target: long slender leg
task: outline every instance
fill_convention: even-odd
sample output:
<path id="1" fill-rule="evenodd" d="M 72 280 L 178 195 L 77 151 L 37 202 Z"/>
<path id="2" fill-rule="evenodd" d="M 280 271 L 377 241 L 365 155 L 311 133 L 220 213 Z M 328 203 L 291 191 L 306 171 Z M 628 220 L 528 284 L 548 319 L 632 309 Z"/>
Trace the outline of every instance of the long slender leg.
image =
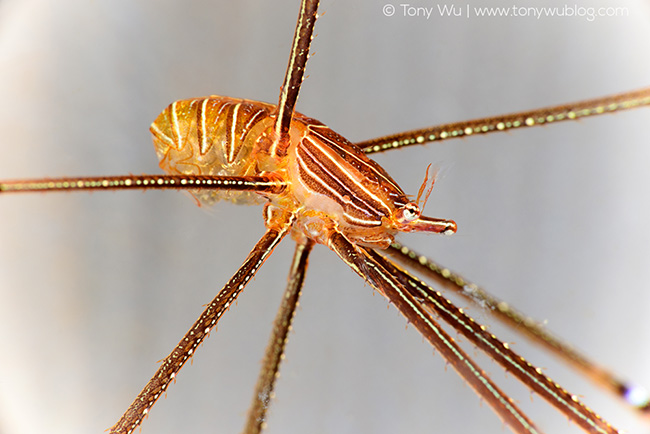
<path id="1" fill-rule="evenodd" d="M 487 307 L 486 311 L 513 329 L 524 334 L 535 342 L 543 346 L 560 358 L 577 369 L 593 381 L 625 400 L 627 404 L 642 412 L 646 413 L 650 411 L 650 401 L 647 393 L 637 386 L 620 378 L 605 368 L 599 365 L 556 336 L 550 333 L 542 323 L 524 314 L 466 279 L 426 257 L 418 254 L 407 247 L 394 242 L 390 247 L 388 252 L 410 267 L 414 268 L 423 273 L 445 287 L 454 291 L 472 302 Z"/>
<path id="2" fill-rule="evenodd" d="M 276 141 L 270 151 L 270 155 L 284 156 L 289 145 L 289 128 L 295 106 L 303 79 L 314 27 L 317 16 L 319 0 L 302 0 L 286 73 L 279 99 L 277 116 L 275 127 Z"/>
<path id="3" fill-rule="evenodd" d="M 504 131 L 512 129 L 545 125 L 561 121 L 574 120 L 586 117 L 620 111 L 650 105 L 650 88 L 644 88 L 638 90 L 606 97 L 562 105 L 542 108 L 535 110 L 441 125 L 389 135 L 361 142 L 354 144 L 368 153 L 376 153 L 409 146 L 479 134 Z"/>
<path id="4" fill-rule="evenodd" d="M 83 177 L 46 178 L 11 181 L 0 181 L 0 193 L 12 193 L 66 191 L 121 190 L 153 189 L 214 190 L 250 191 L 274 193 L 280 193 L 284 187 L 285 183 L 263 176 L 203 176 L 181 175 L 128 175 L 126 176 Z"/>
<path id="5" fill-rule="evenodd" d="M 477 323 L 438 292 L 429 287 L 423 282 L 399 268 L 373 250 L 365 249 L 370 256 L 393 276 L 415 297 L 423 302 L 423 306 L 429 311 L 438 316 L 500 364 L 531 389 L 535 391 L 587 432 L 612 434 L 619 432 L 578 400 L 576 396 L 569 393 L 551 379 L 543 374 L 541 370 L 532 365 L 523 358 L 509 349 L 508 345 L 500 341 L 492 334 L 486 331 L 485 327 Z"/>
<path id="6" fill-rule="evenodd" d="M 154 375 L 115 425 L 110 430 L 110 434 L 122 434 L 131 433 L 137 428 L 161 394 L 166 391 L 169 384 L 175 377 L 185 363 L 194 353 L 202 341 L 206 338 L 210 331 L 217 323 L 225 311 L 229 308 L 269 255 L 287 233 L 293 221 L 293 217 L 289 217 L 281 227 L 268 229 L 252 250 L 243 264 L 218 294 L 210 303 L 198 319 L 173 350 L 164 360 Z"/>
<path id="7" fill-rule="evenodd" d="M 305 243 L 297 244 L 290 270 L 287 287 L 283 296 L 282 302 L 275 318 L 273 328 L 265 354 L 251 405 L 248 412 L 247 423 L 243 432 L 247 434 L 258 434 L 266 427 L 266 414 L 273 395 L 274 386 L 279 374 L 279 369 L 284 353 L 295 312 L 300 297 L 308 262 L 308 257 L 313 247 L 313 242 L 309 240 Z"/>
<path id="8" fill-rule="evenodd" d="M 515 432 L 522 434 L 538 433 L 539 431 L 534 425 L 517 407 L 508 396 L 503 393 L 466 354 L 454 341 L 435 321 L 430 313 L 409 293 L 404 286 L 364 250 L 351 243 L 345 236 L 338 232 L 332 231 L 330 235 L 328 246 L 357 273 L 388 299 L 441 354 L 458 373 L 493 409 L 498 416 Z"/>

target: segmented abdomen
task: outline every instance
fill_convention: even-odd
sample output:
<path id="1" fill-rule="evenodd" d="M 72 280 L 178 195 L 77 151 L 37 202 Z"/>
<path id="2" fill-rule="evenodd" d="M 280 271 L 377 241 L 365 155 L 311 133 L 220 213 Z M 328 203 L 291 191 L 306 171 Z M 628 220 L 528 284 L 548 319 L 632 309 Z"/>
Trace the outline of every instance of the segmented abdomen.
<path id="1" fill-rule="evenodd" d="M 150 127 L 161 168 L 169 174 L 228 176 L 259 175 L 256 153 L 268 148 L 268 137 L 274 122 L 270 116 L 276 108 L 272 105 L 258 102 L 219 96 L 212 96 L 174 102 L 163 111 Z M 218 200 L 228 200 L 238 203 L 259 203 L 261 198 L 254 193 L 221 191 L 219 192 L 193 192 L 194 196 L 203 203 L 210 204 Z"/>

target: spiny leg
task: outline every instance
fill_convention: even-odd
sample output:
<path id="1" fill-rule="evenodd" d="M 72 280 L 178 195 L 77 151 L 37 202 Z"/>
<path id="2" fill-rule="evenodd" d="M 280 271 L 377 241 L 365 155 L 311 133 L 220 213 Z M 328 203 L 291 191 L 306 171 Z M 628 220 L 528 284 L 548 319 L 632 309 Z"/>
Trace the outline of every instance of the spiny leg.
<path id="1" fill-rule="evenodd" d="M 542 323 L 517 310 L 504 301 L 491 294 L 457 274 L 426 257 L 415 252 L 403 245 L 395 242 L 390 246 L 388 253 L 407 265 L 423 273 L 445 287 L 454 291 L 468 300 L 485 307 L 488 312 L 513 329 L 524 334 L 538 344 L 543 346 L 567 363 L 573 366 L 591 380 L 623 399 L 627 404 L 644 413 L 650 412 L 650 401 L 647 392 L 637 385 L 624 380 L 579 352 L 569 344 L 549 332 Z"/>
<path id="2" fill-rule="evenodd" d="M 289 274 L 288 284 L 274 322 L 273 328 L 262 364 L 252 402 L 248 412 L 247 423 L 243 432 L 247 434 L 258 434 L 266 427 L 266 414 L 273 396 L 275 383 L 279 375 L 280 365 L 283 359 L 284 353 L 295 312 L 300 297 L 308 262 L 308 257 L 314 245 L 313 241 L 309 240 L 304 243 L 297 243 Z"/>
<path id="3" fill-rule="evenodd" d="M 357 143 L 367 153 L 374 153 L 424 143 L 519 128 L 542 125 L 567 120 L 573 120 L 650 105 L 650 87 L 638 90 L 574 103 L 542 108 L 535 110 L 442 125 L 395 134 Z M 490 310 L 504 321 L 517 324 L 517 329 L 523 331 L 575 366 L 589 377 L 622 398 L 630 405 L 644 412 L 650 411 L 650 401 L 647 390 L 622 380 L 577 352 L 569 345 L 549 334 L 541 324 L 518 312 L 500 300 L 492 299 L 494 303 L 490 303 L 490 296 L 478 288 L 468 297 L 498 308 Z M 447 286 L 465 295 L 468 283 L 458 276 L 441 267 L 436 270 L 436 265 L 428 259 L 430 268 L 429 274 Z M 412 260 L 413 266 L 425 259 L 419 255 L 418 261 Z M 419 265 L 426 270 L 427 266 Z"/>
<path id="4" fill-rule="evenodd" d="M 328 246 L 359 275 L 389 300 L 400 312 L 440 353 L 450 365 L 454 368 L 467 384 L 471 386 L 492 408 L 497 415 L 515 432 L 521 434 L 539 433 L 539 431 L 523 412 L 514 404 L 510 398 L 501 391 L 436 322 L 428 311 L 392 275 L 364 250 L 352 243 L 343 235 L 336 231 L 331 231 Z"/>
<path id="5" fill-rule="evenodd" d="M 300 88 L 303 80 L 305 67 L 309 56 L 309 50 L 312 38 L 315 22 L 317 18 L 318 0 L 302 0 L 287 68 L 278 103 L 278 112 L 275 124 L 275 142 L 270 151 L 270 155 L 285 156 L 289 143 L 289 129 L 295 105 L 297 101 Z"/>
<path id="6" fill-rule="evenodd" d="M 441 318 L 458 332 L 462 334 L 473 344 L 485 352 L 505 369 L 510 372 L 524 384 L 536 392 L 587 432 L 613 434 L 619 432 L 578 400 L 576 396 L 570 394 L 541 371 L 511 350 L 508 345 L 500 341 L 492 334 L 486 331 L 485 327 L 477 323 L 437 291 L 429 287 L 423 282 L 408 273 L 374 251 L 369 249 L 365 249 L 368 254 L 392 275 L 416 298 L 420 301 L 425 309 Z"/>
<path id="7" fill-rule="evenodd" d="M 50 192 L 57 191 L 127 190 L 148 190 L 161 189 L 190 190 L 220 190 L 243 191 L 255 191 L 261 193 L 279 193 L 285 188 L 285 183 L 265 176 L 206 176 L 184 175 L 128 175 L 124 176 L 86 177 L 73 177 L 51 178 L 0 181 L 0 193 Z"/>
<path id="8" fill-rule="evenodd" d="M 456 138 L 535 126 L 539 126 L 557 122 L 574 120 L 597 115 L 617 112 L 650 105 L 650 88 L 644 88 L 638 90 L 574 103 L 548 107 L 522 112 L 441 125 L 389 135 L 361 142 L 354 144 L 369 154 L 386 151 L 393 149 Z"/>
<path id="9" fill-rule="evenodd" d="M 243 264 L 206 308 L 198 319 L 173 350 L 164 360 L 154 375 L 115 425 L 109 429 L 111 434 L 123 434 L 132 433 L 140 424 L 162 393 L 166 391 L 169 384 L 175 377 L 187 360 L 193 355 L 200 343 L 204 340 L 223 314 L 232 304 L 260 267 L 289 230 L 294 219 L 292 214 L 286 218 L 281 226 L 269 228 L 252 250 Z"/>

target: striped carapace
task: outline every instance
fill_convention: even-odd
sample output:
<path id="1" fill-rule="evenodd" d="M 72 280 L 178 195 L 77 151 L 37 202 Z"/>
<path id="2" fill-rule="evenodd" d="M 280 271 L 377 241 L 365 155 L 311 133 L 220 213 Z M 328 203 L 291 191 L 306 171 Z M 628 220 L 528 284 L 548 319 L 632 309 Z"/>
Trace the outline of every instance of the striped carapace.
<path id="1" fill-rule="evenodd" d="M 151 129 L 161 168 L 167 173 L 175 175 L 228 176 L 265 176 L 284 181 L 287 185 L 279 194 L 271 192 L 264 193 L 272 207 L 291 212 L 298 211 L 292 234 L 297 239 L 308 238 L 327 245 L 329 229 L 335 227 L 356 243 L 368 246 L 385 248 L 389 246 L 396 232 L 430 232 L 450 234 L 457 230 L 453 221 L 423 217 L 417 203 L 411 201 L 386 171 L 350 142 L 321 123 L 295 112 L 290 127 L 290 143 L 285 156 L 272 155 L 271 149 L 275 138 L 274 127 L 278 107 L 266 103 L 220 96 L 212 96 L 174 102 L 165 109 L 152 124 Z M 254 192 L 218 191 L 197 191 L 193 193 L 201 203 L 210 204 L 218 200 L 228 200 L 238 203 L 259 203 L 260 194 Z M 276 223 L 267 220 L 267 225 Z"/>
<path id="2" fill-rule="evenodd" d="M 291 232 L 297 243 L 286 290 L 274 326 L 246 422 L 246 433 L 259 433 L 266 425 L 266 417 L 306 272 L 309 253 L 316 242 L 326 245 L 379 293 L 386 297 L 510 428 L 520 434 L 536 434 L 541 431 L 504 391 L 502 391 L 438 323 L 441 319 L 586 432 L 613 434 L 619 432 L 601 417 L 503 342 L 437 291 L 393 262 L 376 248 L 385 248 L 410 268 L 479 304 L 514 328 L 524 332 L 641 412 L 650 410 L 649 396 L 635 393 L 638 389 L 609 373 L 545 331 L 542 326 L 446 268 L 400 244 L 390 242 L 398 231 L 454 232 L 454 222 L 421 217 L 417 202 L 411 202 L 385 171 L 364 155 L 423 143 L 559 122 L 650 105 L 650 88 L 587 101 L 409 131 L 353 144 L 320 123 L 294 111 L 306 64 L 319 1 L 302 1 L 285 79 L 277 106 L 251 101 L 221 97 L 200 98 L 175 102 L 161 114 L 152 127 L 163 170 L 173 175 L 138 175 L 48 178 L 0 182 L 0 194 L 13 192 L 151 189 L 186 189 L 203 204 L 222 199 L 241 204 L 267 200 L 264 215 L 267 229 L 241 265 L 174 348 L 160 363 L 155 373 L 109 432 L 127 434 L 134 432 L 194 354 L 282 239 Z"/>

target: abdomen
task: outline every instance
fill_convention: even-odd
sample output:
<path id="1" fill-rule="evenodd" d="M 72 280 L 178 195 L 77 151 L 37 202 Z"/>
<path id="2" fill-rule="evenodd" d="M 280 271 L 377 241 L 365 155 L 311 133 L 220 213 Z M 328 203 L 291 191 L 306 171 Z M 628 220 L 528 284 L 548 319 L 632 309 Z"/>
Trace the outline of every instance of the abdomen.
<path id="1" fill-rule="evenodd" d="M 265 103 L 219 96 L 211 96 L 174 102 L 161 113 L 150 127 L 161 168 L 167 173 L 172 174 L 221 176 L 251 176 L 259 174 L 257 154 L 268 148 L 268 138 L 273 125 L 272 115 L 276 107 Z M 220 200 L 228 200 L 238 203 L 260 203 L 263 198 L 254 193 L 244 192 L 215 191 L 192 194 L 205 205 Z"/>

